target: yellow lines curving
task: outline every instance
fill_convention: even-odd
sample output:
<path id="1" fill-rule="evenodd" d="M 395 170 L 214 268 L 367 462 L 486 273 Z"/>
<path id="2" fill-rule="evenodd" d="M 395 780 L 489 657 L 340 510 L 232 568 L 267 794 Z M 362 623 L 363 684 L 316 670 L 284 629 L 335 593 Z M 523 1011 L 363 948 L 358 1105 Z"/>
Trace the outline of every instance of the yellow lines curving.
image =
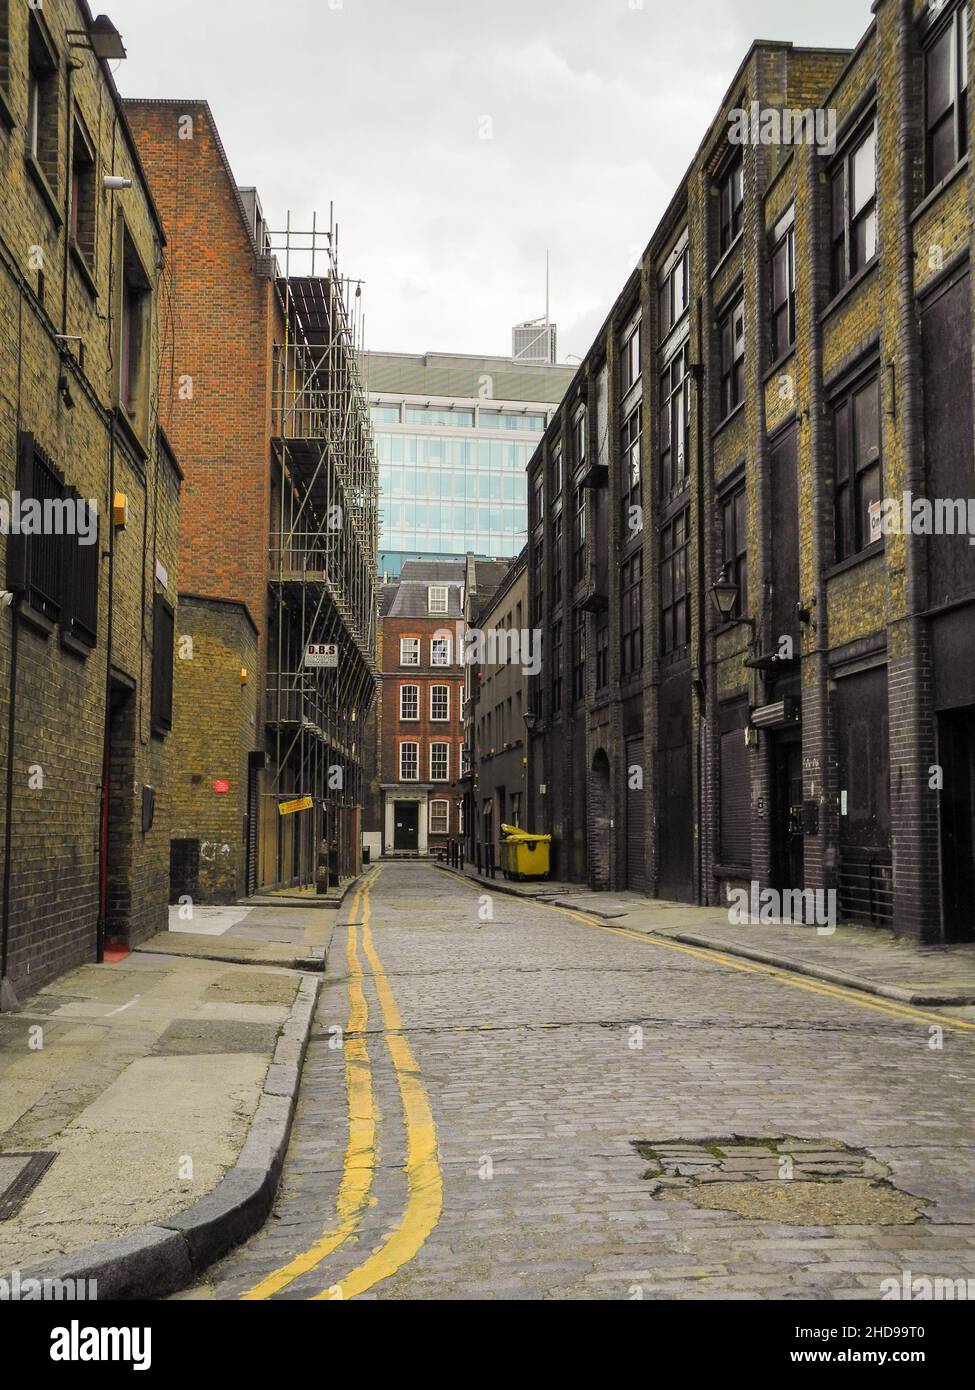
<path id="1" fill-rule="evenodd" d="M 400 1223 L 371 1256 L 342 1280 L 315 1296 L 318 1300 L 337 1300 L 355 1297 L 392 1275 L 415 1256 L 439 1221 L 443 1198 L 443 1180 L 438 1158 L 436 1129 L 420 1070 L 404 1033 L 397 1004 L 367 924 L 363 928 L 363 947 L 370 965 L 384 1021 L 386 1044 L 396 1075 L 402 1102 L 407 1142 L 406 1166 L 407 1186 L 407 1205 Z"/>
<path id="2" fill-rule="evenodd" d="M 344 1043 L 345 1072 L 349 1127 L 342 1177 L 336 1200 L 337 1223 L 307 1250 L 267 1276 L 241 1296 L 245 1300 L 264 1300 L 272 1297 L 295 1280 L 318 1266 L 356 1232 L 368 1203 L 376 1165 L 376 1139 L 377 1115 L 366 1037 L 369 1013 L 358 949 L 356 920 L 361 910 L 365 924 L 369 919 L 369 895 L 377 873 L 353 896 L 346 946 L 348 973 L 349 1014 Z"/>
<path id="3" fill-rule="evenodd" d="M 403 1027 L 397 1002 L 372 937 L 370 894 L 382 865 L 353 897 L 346 945 L 349 1011 L 344 1047 L 349 1129 L 341 1180 L 336 1200 L 336 1223 L 307 1249 L 267 1276 L 241 1297 L 247 1300 L 266 1300 L 320 1265 L 358 1231 L 369 1202 L 377 1164 L 377 1108 L 366 1041 L 369 1017 L 364 973 L 358 950 L 358 928 L 382 1013 L 385 1044 L 395 1073 L 403 1110 L 406 1139 L 407 1202 L 401 1221 L 379 1247 L 342 1279 L 314 1295 L 315 1300 L 343 1300 L 357 1296 L 393 1274 L 415 1256 L 440 1219 L 443 1199 L 443 1180 L 438 1158 L 436 1130 L 427 1092 Z"/>
<path id="4" fill-rule="evenodd" d="M 975 1032 L 975 1023 L 931 1012 L 918 1007 L 802 975 L 788 969 L 729 955 L 718 948 L 697 947 L 602 922 L 574 909 L 532 901 L 533 906 L 565 915 L 591 927 L 649 945 L 686 955 L 739 972 L 763 976 L 788 987 L 831 998 L 908 1022 L 935 1025 L 953 1033 Z M 477 893 L 484 891 L 483 885 L 473 883 L 465 876 L 445 870 Z"/>

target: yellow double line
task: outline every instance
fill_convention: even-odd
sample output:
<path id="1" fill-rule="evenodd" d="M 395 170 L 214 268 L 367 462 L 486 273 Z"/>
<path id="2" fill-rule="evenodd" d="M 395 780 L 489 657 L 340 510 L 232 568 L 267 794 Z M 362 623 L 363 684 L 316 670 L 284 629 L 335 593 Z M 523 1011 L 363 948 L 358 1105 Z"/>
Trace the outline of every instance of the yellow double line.
<path id="1" fill-rule="evenodd" d="M 665 938 L 607 924 L 576 910 L 533 901 L 532 905 L 571 917 L 588 926 L 649 945 L 679 953 L 743 973 L 763 976 L 788 987 L 831 998 L 906 1021 L 935 1025 L 949 1032 L 960 1034 L 975 1032 L 975 1023 L 930 1012 L 917 1007 L 795 973 L 783 967 L 772 966 L 730 955 L 717 949 L 691 946 Z M 445 870 L 474 891 L 482 892 L 482 885 L 474 884 L 466 876 Z"/>
<path id="2" fill-rule="evenodd" d="M 402 1219 L 384 1242 L 346 1277 L 312 1296 L 314 1300 L 342 1300 L 359 1295 L 393 1274 L 414 1257 L 437 1224 L 442 1210 L 443 1182 L 438 1158 L 436 1129 L 420 1070 L 405 1035 L 395 997 L 372 939 L 370 894 L 382 866 L 353 897 L 346 947 L 348 970 L 349 1018 L 344 1044 L 349 1129 L 341 1182 L 336 1200 L 337 1221 L 307 1250 L 267 1276 L 242 1296 L 249 1300 L 267 1299 L 316 1267 L 357 1232 L 369 1202 L 376 1166 L 377 1108 L 366 1041 L 369 1013 L 357 940 L 357 925 L 362 927 L 362 946 L 370 967 L 383 1019 L 385 1044 L 396 1075 L 403 1111 L 406 1139 L 407 1204 Z"/>

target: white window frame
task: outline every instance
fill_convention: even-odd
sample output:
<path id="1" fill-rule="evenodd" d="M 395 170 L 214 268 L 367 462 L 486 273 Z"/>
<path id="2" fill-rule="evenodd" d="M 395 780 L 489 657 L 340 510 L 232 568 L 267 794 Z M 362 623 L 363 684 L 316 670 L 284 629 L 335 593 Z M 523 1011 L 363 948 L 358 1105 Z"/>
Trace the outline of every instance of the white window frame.
<path id="1" fill-rule="evenodd" d="M 443 585 L 438 585 L 434 586 L 428 586 L 428 611 L 431 613 L 447 613 L 449 610 L 449 586 Z M 433 595 L 442 596 L 442 607 L 439 601 L 435 604 Z"/>
<path id="2" fill-rule="evenodd" d="M 450 761 L 450 742 L 445 740 L 434 740 L 430 742 L 429 755 L 429 778 L 430 782 L 447 783 L 450 779 L 449 769 Z M 434 776 L 434 752 L 435 748 L 443 748 L 445 752 L 445 772 L 443 777 Z"/>
<path id="3" fill-rule="evenodd" d="M 449 667 L 451 664 L 452 642 L 450 636 L 437 636 L 430 639 L 430 665 L 438 667 Z M 439 660 L 435 657 L 436 644 L 442 643 L 444 647 L 445 659 Z"/>
<path id="4" fill-rule="evenodd" d="M 438 682 L 430 685 L 430 721 L 440 723 L 449 722 L 450 716 L 450 685 Z M 434 712 L 434 691 L 446 691 L 446 713 L 440 716 Z"/>
<path id="5" fill-rule="evenodd" d="M 420 647 L 421 639 L 417 637 L 400 637 L 400 665 L 408 667 L 419 667 L 421 654 Z"/>
<path id="6" fill-rule="evenodd" d="M 400 741 L 399 748 L 399 780 L 402 782 L 419 781 L 419 742 L 414 740 Z M 415 762 L 415 775 L 411 777 L 404 774 L 403 757 L 405 748 L 414 748 L 416 753 Z"/>
<path id="7" fill-rule="evenodd" d="M 450 808 L 449 798 L 439 798 L 428 801 L 428 834 L 445 835 L 449 834 Z M 442 829 L 434 827 L 434 806 L 444 806 L 444 824 Z"/>
<path id="8" fill-rule="evenodd" d="M 458 717 L 460 724 L 464 723 L 466 703 L 466 693 L 463 685 L 458 692 L 458 699 L 459 713 Z"/>
<path id="9" fill-rule="evenodd" d="M 420 715 L 420 685 L 407 683 L 399 686 L 400 694 L 400 721 L 411 722 L 419 721 Z M 406 691 L 411 691 L 415 692 L 415 700 L 411 703 L 415 703 L 415 714 L 408 714 L 404 713 L 404 696 Z"/>

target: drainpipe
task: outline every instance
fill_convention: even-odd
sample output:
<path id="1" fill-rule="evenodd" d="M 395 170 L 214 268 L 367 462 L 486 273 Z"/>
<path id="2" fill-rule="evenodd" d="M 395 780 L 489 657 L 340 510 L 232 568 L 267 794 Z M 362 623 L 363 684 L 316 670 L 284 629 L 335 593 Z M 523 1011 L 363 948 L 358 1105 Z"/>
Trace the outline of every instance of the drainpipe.
<path id="1" fill-rule="evenodd" d="M 109 465 L 107 517 L 108 525 L 108 599 L 106 621 L 106 652 L 102 773 L 99 822 L 99 906 L 96 933 L 96 963 L 104 963 L 107 910 L 107 829 L 109 806 L 107 779 L 111 724 L 111 684 L 113 636 L 115 529 L 112 509 L 115 487 L 115 425 L 110 402 L 108 410 L 109 434 Z M 108 327 L 110 350 L 114 325 L 114 256 L 117 232 L 114 214 L 114 192 L 110 197 L 109 238 L 109 276 Z M 118 118 L 116 112 L 112 135 L 112 170 L 114 174 Z"/>
<path id="2" fill-rule="evenodd" d="M 12 861 L 12 830 L 14 783 L 14 766 L 16 741 L 16 700 L 19 640 L 19 619 L 15 600 L 11 605 L 11 661 L 8 700 L 7 754 L 5 794 L 4 858 L 2 896 L 2 925 L 0 929 L 0 1013 L 18 1011 L 20 1006 L 16 993 L 8 977 L 10 934 L 10 904 Z M 22 421 L 21 406 L 22 400 L 23 288 L 18 295 L 18 372 L 17 383 L 16 436 L 19 445 Z"/>

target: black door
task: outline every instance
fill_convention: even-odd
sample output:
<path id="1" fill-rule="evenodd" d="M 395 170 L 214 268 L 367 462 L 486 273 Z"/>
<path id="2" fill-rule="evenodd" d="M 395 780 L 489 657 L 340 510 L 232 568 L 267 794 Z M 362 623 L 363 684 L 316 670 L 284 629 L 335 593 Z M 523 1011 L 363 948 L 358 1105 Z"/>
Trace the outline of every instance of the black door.
<path id="1" fill-rule="evenodd" d="M 399 802 L 394 804 L 394 850 L 418 850 L 419 808 L 419 802 Z"/>
<path id="2" fill-rule="evenodd" d="M 626 885 L 631 890 L 645 892 L 647 887 L 646 862 L 644 767 L 644 739 L 627 740 L 626 749 Z"/>
<path id="3" fill-rule="evenodd" d="M 773 844 L 773 861 L 774 887 L 780 891 L 803 888 L 802 778 L 801 745 L 799 737 L 780 737 L 775 740 L 773 754 L 774 799 Z"/>
<path id="4" fill-rule="evenodd" d="M 970 708 L 939 715 L 939 760 L 945 781 L 940 798 L 943 901 L 943 927 L 945 939 L 950 942 L 972 941 L 975 937 L 975 918 L 972 913 L 975 889 L 975 712 Z"/>

